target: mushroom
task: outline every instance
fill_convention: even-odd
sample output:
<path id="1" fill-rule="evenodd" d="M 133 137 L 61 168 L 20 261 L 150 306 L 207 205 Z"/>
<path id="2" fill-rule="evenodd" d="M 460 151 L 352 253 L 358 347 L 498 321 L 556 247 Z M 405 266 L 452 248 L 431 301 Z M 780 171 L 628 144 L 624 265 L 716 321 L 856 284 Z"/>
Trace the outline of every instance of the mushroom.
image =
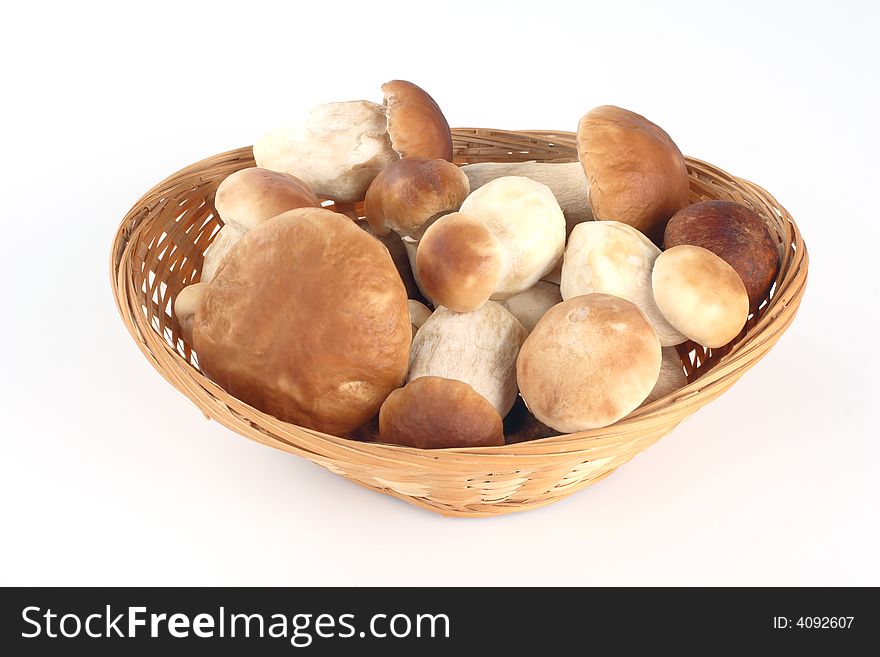
<path id="1" fill-rule="evenodd" d="M 652 286 L 657 306 L 669 323 L 690 339 L 706 347 L 717 348 L 724 346 L 738 335 L 747 320 L 749 309 L 748 295 L 740 277 L 730 265 L 710 251 L 701 247 L 690 245 L 679 245 L 664 251 L 655 261 L 652 276 Z"/>
<path id="2" fill-rule="evenodd" d="M 408 299 L 408 305 L 410 321 L 413 337 L 414 337 L 418 329 L 425 323 L 432 313 L 430 309 L 422 303 L 416 300 Z"/>
<path id="3" fill-rule="evenodd" d="M 461 381 L 468 384 L 478 393 L 488 400 L 502 418 L 512 407 L 517 395 L 515 364 L 518 352 L 526 336 L 526 331 L 517 319 L 496 302 L 488 302 L 473 312 L 457 313 L 443 307 L 437 308 L 419 329 L 413 341 L 407 382 L 411 382 L 423 376 L 432 376 Z"/>
<path id="4" fill-rule="evenodd" d="M 661 368 L 657 381 L 651 392 L 642 404 L 645 405 L 669 395 L 688 384 L 688 380 L 682 367 L 682 362 L 677 351 L 674 347 L 665 347 L 662 349 Z"/>
<path id="5" fill-rule="evenodd" d="M 346 217 L 323 208 L 303 208 L 286 212 L 248 231 L 232 250 L 207 288 L 196 312 L 192 335 L 202 371 L 236 398 L 283 421 L 337 435 L 353 430 L 375 415 L 388 395 L 405 381 L 409 360 L 411 330 L 405 290 L 387 249 Z"/>
<path id="6" fill-rule="evenodd" d="M 457 166 L 443 159 L 408 158 L 392 162 L 377 175 L 367 191 L 364 208 L 365 217 L 376 234 L 383 235 L 390 231 L 417 239 L 423 226 L 430 223 L 432 219 L 459 209 L 470 190 L 467 178 Z"/>
<path id="7" fill-rule="evenodd" d="M 427 295 L 434 303 L 458 312 L 467 312 L 477 309 L 490 298 L 504 299 L 529 288 L 556 265 L 563 252 L 565 240 L 565 221 L 556 199 L 547 186 L 522 177 L 503 177 L 495 180 L 468 195 L 459 212 L 445 215 L 428 227 L 418 245 L 416 260 L 417 277 Z"/>
<path id="8" fill-rule="evenodd" d="M 503 418 L 510 410 L 517 398 L 515 367 L 517 354 L 527 334 L 519 321 L 497 303 L 489 302 L 472 313 L 456 313 L 441 307 L 434 311 L 419 329 L 413 340 L 407 385 L 391 393 L 379 411 L 379 435 L 383 442 L 426 448 L 504 445 Z M 416 313 L 422 310 L 411 306 L 414 323 Z"/>
<path id="9" fill-rule="evenodd" d="M 693 204 L 677 212 L 668 223 L 664 235 L 664 245 L 668 248 L 684 244 L 690 244 L 708 249 L 731 265 L 744 282 L 750 301 L 750 310 L 756 310 L 767 296 L 779 270 L 779 250 L 764 220 L 756 213 L 744 205 L 724 200 L 713 200 Z"/>
<path id="10" fill-rule="evenodd" d="M 553 163 L 523 162 L 511 163 L 483 162 L 461 166 L 461 169 L 468 179 L 471 190 L 475 190 L 498 178 L 508 176 L 521 176 L 546 185 L 555 196 L 565 217 L 568 235 L 578 223 L 594 220 L 593 214 L 589 202 L 588 183 L 581 162 L 567 163 Z"/>
<path id="11" fill-rule="evenodd" d="M 206 283 L 198 282 L 185 287 L 176 295 L 173 305 L 173 311 L 179 325 L 181 334 L 187 344 L 192 344 L 193 338 L 193 323 L 195 314 L 203 296 L 207 285 Z"/>
<path id="12" fill-rule="evenodd" d="M 651 276 L 655 261 L 662 251 L 640 232 L 628 225 L 613 221 L 581 223 L 572 233 L 565 250 L 560 287 L 562 298 L 566 300 L 578 296 L 594 292 L 610 294 L 632 301 L 645 315 L 658 335 L 662 346 L 673 346 L 683 342 L 687 339 L 666 320 L 654 301 Z"/>
<path id="13" fill-rule="evenodd" d="M 669 135 L 658 126 L 640 115 L 614 106 L 601 106 L 590 111 L 580 120 L 578 128 L 578 153 L 590 184 L 590 203 L 597 220 L 615 220 L 633 226 L 659 244 L 668 219 L 676 212 L 687 205 L 689 200 L 689 177 L 683 156 Z"/>
<path id="14" fill-rule="evenodd" d="M 550 308 L 562 301 L 559 285 L 542 280 L 537 282 L 532 287 L 505 300 L 500 303 L 522 323 L 527 332 L 531 332 L 537 323 Z"/>
<path id="15" fill-rule="evenodd" d="M 223 226 L 214 236 L 204 253 L 201 275 L 201 281 L 206 283 L 212 281 L 218 269 L 232 248 L 247 231 L 239 225 L 230 223 Z"/>
<path id="16" fill-rule="evenodd" d="M 379 415 L 379 439 L 383 442 L 426 449 L 435 448 L 493 446 L 504 445 L 503 421 L 495 408 L 469 385 L 457 380 L 426 375 L 412 381 L 402 388 L 392 392 L 381 407 Z"/>
<path id="17" fill-rule="evenodd" d="M 396 80 L 383 84 L 384 105 L 362 100 L 329 103 L 315 107 L 308 114 L 264 135 L 253 146 L 254 158 L 259 166 L 296 175 L 310 185 L 318 195 L 343 203 L 354 203 L 362 200 L 373 178 L 388 164 L 400 158 L 415 157 L 452 160 L 452 141 L 449 126 L 437 104 L 424 90 L 407 81 Z"/>
<path id="18" fill-rule="evenodd" d="M 565 213 L 569 234 L 576 224 L 590 219 L 619 221 L 635 227 L 659 244 L 666 223 L 673 214 L 687 205 L 689 198 L 689 180 L 683 156 L 668 134 L 647 119 L 630 111 L 612 106 L 602 106 L 589 111 L 579 122 L 577 134 L 578 163 L 553 163 L 475 164 L 462 167 L 474 191 L 499 176 L 524 176 L 548 185 L 557 198 Z"/>
<path id="19" fill-rule="evenodd" d="M 453 158 L 453 148 L 450 128 L 442 112 L 434 99 L 418 86 L 410 82 L 402 80 L 393 80 L 382 85 L 387 118 L 387 130 L 394 150 L 403 158 L 445 159 L 451 162 Z"/>
<path id="20" fill-rule="evenodd" d="M 377 173 L 391 161 L 398 159 L 388 135 L 384 105 L 366 101 L 330 102 L 313 108 L 305 119 L 294 121 L 270 132 L 257 140 L 253 145 L 254 158 L 258 166 L 295 175 L 310 185 L 318 195 L 342 202 L 356 202 L 362 200 L 368 186 Z"/>
<path id="21" fill-rule="evenodd" d="M 249 167 L 230 174 L 220 183 L 215 194 L 214 205 L 217 214 L 224 224 L 215 236 L 205 252 L 200 280 L 207 283 L 211 280 L 228 252 L 244 233 L 267 220 L 289 210 L 304 207 L 320 207 L 320 201 L 306 183 L 291 175 L 256 167 Z"/>
<path id="22" fill-rule="evenodd" d="M 523 345 L 517 360 L 517 380 L 525 403 L 538 420 L 560 432 L 569 433 L 603 427 L 619 420 L 639 406 L 648 395 L 657 381 L 661 365 L 661 346 L 653 330 L 639 309 L 629 301 L 612 295 L 594 293 L 569 299 L 551 308 L 538 323 Z"/>
<path id="23" fill-rule="evenodd" d="M 408 252 L 403 241 L 394 231 L 384 235 L 376 235 L 367 222 L 359 219 L 355 222 L 359 227 L 382 243 L 388 250 L 406 289 L 408 298 L 420 299 L 424 296 L 417 283 Z"/>

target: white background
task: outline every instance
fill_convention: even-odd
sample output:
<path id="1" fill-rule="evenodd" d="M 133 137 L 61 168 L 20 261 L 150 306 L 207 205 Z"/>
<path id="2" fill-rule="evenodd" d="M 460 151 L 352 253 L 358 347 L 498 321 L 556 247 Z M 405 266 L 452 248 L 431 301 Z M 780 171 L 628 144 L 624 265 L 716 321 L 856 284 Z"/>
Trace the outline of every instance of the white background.
<path id="1" fill-rule="evenodd" d="M 412 584 L 851 584 L 880 584 L 878 381 L 878 76 L 880 16 L 877 2 L 706 3 L 530 2 L 354 3 L 249 2 L 228 3 L 15 3 L 4 9 L 0 55 L 2 63 L 2 255 L 0 523 L 0 584 Z M 379 84 L 393 78 L 412 79 L 435 96 L 453 126 L 572 129 L 583 112 L 605 102 L 631 108 L 663 126 L 686 152 L 766 186 L 799 221 L 811 253 L 810 279 L 799 317 L 774 350 L 731 390 L 604 482 L 543 509 L 494 519 L 450 520 L 370 492 L 303 460 L 247 441 L 204 417 L 150 367 L 122 326 L 110 293 L 108 262 L 111 239 L 125 211 L 154 183 L 183 166 L 217 152 L 248 144 L 297 109 L 337 99 L 381 99 Z"/>

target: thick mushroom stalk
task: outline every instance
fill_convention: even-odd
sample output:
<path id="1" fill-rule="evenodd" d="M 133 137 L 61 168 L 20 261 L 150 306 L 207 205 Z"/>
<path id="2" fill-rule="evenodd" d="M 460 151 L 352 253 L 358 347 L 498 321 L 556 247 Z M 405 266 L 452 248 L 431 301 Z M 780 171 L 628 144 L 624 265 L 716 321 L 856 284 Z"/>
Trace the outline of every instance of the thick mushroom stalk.
<path id="1" fill-rule="evenodd" d="M 589 185 L 580 162 L 566 163 L 549 163 L 529 162 L 503 163 L 487 162 L 467 165 L 460 168 L 468 178 L 471 191 L 475 190 L 498 178 L 508 176 L 521 176 L 546 185 L 555 196 L 565 217 L 567 234 L 571 233 L 576 224 L 594 219 L 589 200 Z"/>
<path id="2" fill-rule="evenodd" d="M 602 106 L 592 110 L 580 119 L 577 134 L 577 149 L 579 162 L 566 164 L 529 162 L 506 164 L 483 163 L 463 166 L 473 191 L 499 177 L 508 176 L 522 176 L 547 185 L 556 197 L 565 215 L 568 234 L 578 224 L 591 219 L 617 221 L 633 226 L 659 245 L 666 224 L 672 215 L 689 203 L 689 179 L 683 156 L 668 134 L 649 120 L 635 113 L 613 106 Z"/>
<path id="3" fill-rule="evenodd" d="M 526 330 L 512 314 L 497 303 L 489 302 L 476 311 L 468 313 L 456 313 L 442 307 L 437 309 L 418 330 L 412 345 L 407 381 L 411 382 L 421 377 L 432 376 L 461 381 L 469 385 L 492 405 L 502 418 L 509 412 L 517 397 L 516 360 L 521 346 L 526 338 Z"/>

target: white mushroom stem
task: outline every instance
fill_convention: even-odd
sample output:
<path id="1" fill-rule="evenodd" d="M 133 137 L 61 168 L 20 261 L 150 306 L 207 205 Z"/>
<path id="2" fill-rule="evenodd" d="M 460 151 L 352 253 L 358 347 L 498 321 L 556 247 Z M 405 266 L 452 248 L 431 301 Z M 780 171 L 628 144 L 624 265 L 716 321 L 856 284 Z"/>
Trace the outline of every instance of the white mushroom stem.
<path id="1" fill-rule="evenodd" d="M 509 412 L 517 396 L 516 359 L 527 333 L 521 323 L 508 311 L 497 303 L 489 301 L 471 313 L 456 313 L 442 307 L 434 311 L 417 332 L 412 344 L 408 382 L 423 376 L 434 376 L 461 381 L 468 384 L 491 403 L 502 417 Z"/>
<path id="2" fill-rule="evenodd" d="M 548 186 L 556 198 L 566 218 L 567 234 L 571 231 L 576 224 L 594 219 L 589 200 L 589 187 L 581 162 L 565 163 L 541 163 L 533 162 L 503 163 L 488 162 L 466 165 L 461 168 L 468 178 L 472 192 L 487 183 L 504 176 L 523 176 Z"/>

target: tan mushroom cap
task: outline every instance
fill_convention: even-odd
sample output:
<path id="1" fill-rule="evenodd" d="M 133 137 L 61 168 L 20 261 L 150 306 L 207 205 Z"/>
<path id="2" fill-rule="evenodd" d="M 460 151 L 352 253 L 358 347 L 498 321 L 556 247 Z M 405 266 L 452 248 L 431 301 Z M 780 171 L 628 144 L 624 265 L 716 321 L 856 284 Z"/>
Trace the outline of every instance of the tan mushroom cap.
<path id="1" fill-rule="evenodd" d="M 416 257 L 416 275 L 426 296 L 435 303 L 457 312 L 467 312 L 477 309 L 488 300 L 495 290 L 504 268 L 504 256 L 500 242 L 480 219 L 461 213 L 452 213 L 442 217 L 428 228 L 419 242 Z"/>
<path id="2" fill-rule="evenodd" d="M 339 435 L 352 430 L 376 414 L 385 398 L 404 381 L 408 368 L 411 333 L 405 288 L 386 248 L 346 217 L 324 209 L 302 208 L 279 215 L 246 233 L 228 255 L 198 307 L 194 327 L 194 343 L 202 370 L 226 391 L 245 402 L 284 421 Z"/>
<path id="3" fill-rule="evenodd" d="M 663 346 L 677 345 L 686 341 L 686 337 L 667 322 L 654 301 L 651 276 L 654 263 L 661 250 L 643 234 L 629 225 L 614 221 L 600 221 L 577 224 L 571 234 L 565 251 L 560 288 L 563 300 L 594 292 L 610 294 L 624 298 L 636 304 L 649 320 Z"/>
<path id="4" fill-rule="evenodd" d="M 204 295 L 207 284 L 199 282 L 183 288 L 177 295 L 174 300 L 173 308 L 174 314 L 178 321 L 183 337 L 187 343 L 192 344 L 192 330 L 195 313 Z"/>
<path id="5" fill-rule="evenodd" d="M 658 307 L 670 324 L 693 341 L 710 348 L 717 348 L 725 345 L 737 336 L 746 322 L 749 311 L 749 299 L 743 282 L 734 269 L 718 256 L 704 248 L 690 245 L 680 245 L 663 252 L 655 262 L 652 277 L 654 296 Z"/>
<path id="6" fill-rule="evenodd" d="M 367 191 L 365 202 L 365 216 L 376 234 L 387 234 L 390 229 L 402 235 L 412 235 L 428 220 L 439 214 L 458 210 L 470 190 L 467 177 L 460 168 L 443 159 L 407 158 L 390 163 L 375 178 Z"/>
<path id="7" fill-rule="evenodd" d="M 469 385 L 457 380 L 429 376 L 415 379 L 402 388 L 393 391 L 382 405 L 379 415 L 379 429 L 381 442 L 426 449 L 441 448 L 495 446 L 504 444 L 503 425 L 502 418 L 491 404 Z"/>
<path id="8" fill-rule="evenodd" d="M 579 122 L 577 137 L 577 151 L 589 184 L 589 198 L 596 220 L 614 220 L 628 224 L 639 230 L 659 244 L 666 223 L 673 214 L 689 203 L 689 181 L 684 159 L 679 149 L 667 133 L 646 118 L 627 110 L 612 106 L 601 106 L 590 111 Z"/>
<path id="9" fill-rule="evenodd" d="M 321 207 L 320 201 L 309 186 L 298 178 L 289 174 L 256 167 L 250 167 L 233 173 L 226 177 L 217 188 L 214 204 L 218 214 L 225 224 L 234 223 L 247 230 L 286 211 L 303 207 Z"/>
<path id="10" fill-rule="evenodd" d="M 621 298 L 605 294 L 594 293 L 573 298 L 551 308 L 538 323 L 521 348 L 517 363 L 517 378 L 522 396 L 529 409 L 540 421 L 560 432 L 569 433 L 607 426 L 622 418 L 640 405 L 656 383 L 661 368 L 661 346 L 650 324 L 634 304 Z"/>
<path id="11" fill-rule="evenodd" d="M 410 82 L 402 80 L 394 80 L 382 85 L 387 119 L 387 130 L 391 140 L 392 147 L 401 158 L 418 157 L 429 159 L 443 159 L 451 162 L 453 158 L 452 138 L 449 126 L 442 112 L 434 99 L 421 88 Z"/>

